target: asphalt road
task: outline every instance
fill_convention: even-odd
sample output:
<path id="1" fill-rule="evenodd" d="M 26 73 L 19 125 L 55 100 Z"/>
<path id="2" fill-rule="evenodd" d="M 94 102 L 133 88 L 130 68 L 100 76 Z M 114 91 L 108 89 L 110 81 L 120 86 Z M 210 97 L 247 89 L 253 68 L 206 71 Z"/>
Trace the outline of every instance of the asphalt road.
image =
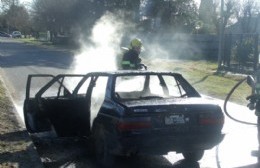
<path id="1" fill-rule="evenodd" d="M 80 60 L 83 54 L 77 54 L 68 50 L 53 49 L 34 46 L 21 43 L 12 39 L 8 39 L 0 38 L 0 62 L 1 72 L 4 81 L 8 88 L 22 121 L 22 105 L 25 95 L 25 87 L 28 74 L 35 74 L 39 73 L 43 74 L 75 73 L 85 73 L 87 69 L 77 69 L 77 67 L 85 67 L 84 59 Z M 123 167 L 128 168 L 132 167 L 153 168 L 157 167 L 174 168 L 257 168 L 257 158 L 251 156 L 251 151 L 257 149 L 258 146 L 256 136 L 257 138 L 256 126 L 243 125 L 233 121 L 226 117 L 225 125 L 223 131 L 226 135 L 222 143 L 210 150 L 205 151 L 203 159 L 195 163 L 190 163 L 184 160 L 181 154 L 177 154 L 171 151 L 168 155 L 160 156 L 140 156 L 133 158 L 119 158 L 115 167 Z M 92 155 L 88 152 L 86 144 L 80 140 L 64 139 L 59 139 L 53 140 L 43 137 L 33 137 L 36 146 L 43 162 L 46 167 L 66 167 L 79 168 L 88 167 L 93 168 L 97 167 Z M 250 111 L 245 107 L 228 103 L 228 110 L 230 114 L 242 120 L 256 122 L 256 118 L 254 112 Z M 223 107 L 223 101 L 217 100 Z M 91 65 L 96 64 L 91 61 Z"/>

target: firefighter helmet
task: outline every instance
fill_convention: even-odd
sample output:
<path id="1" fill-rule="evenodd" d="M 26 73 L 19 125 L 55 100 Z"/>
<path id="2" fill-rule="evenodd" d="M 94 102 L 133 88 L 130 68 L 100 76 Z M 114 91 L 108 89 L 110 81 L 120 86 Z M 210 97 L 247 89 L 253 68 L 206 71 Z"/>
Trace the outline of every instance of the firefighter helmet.
<path id="1" fill-rule="evenodd" d="M 132 40 L 130 44 L 131 49 L 136 48 L 142 48 L 142 43 L 140 39 L 136 38 Z"/>

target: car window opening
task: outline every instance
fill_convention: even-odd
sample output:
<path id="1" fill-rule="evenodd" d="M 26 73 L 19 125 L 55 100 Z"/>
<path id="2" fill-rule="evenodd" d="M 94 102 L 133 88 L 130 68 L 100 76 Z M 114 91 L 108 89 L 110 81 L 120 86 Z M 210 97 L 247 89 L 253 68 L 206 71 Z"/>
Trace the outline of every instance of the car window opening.
<path id="1" fill-rule="evenodd" d="M 145 98 L 172 98 L 185 97 L 182 95 L 186 95 L 185 91 L 182 87 L 179 81 L 172 76 L 166 75 L 165 76 L 159 75 L 139 75 L 137 76 L 128 76 L 127 78 L 123 76 L 119 76 L 116 78 L 115 93 L 115 97 L 126 100 Z"/>

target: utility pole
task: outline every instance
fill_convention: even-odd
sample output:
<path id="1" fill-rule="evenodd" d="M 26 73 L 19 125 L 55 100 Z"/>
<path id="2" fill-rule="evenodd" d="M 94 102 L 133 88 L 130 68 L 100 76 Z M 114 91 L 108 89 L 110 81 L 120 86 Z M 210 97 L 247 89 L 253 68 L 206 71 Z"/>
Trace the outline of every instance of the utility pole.
<path id="1" fill-rule="evenodd" d="M 222 60 L 223 56 L 223 46 L 224 30 L 223 20 L 224 16 L 223 14 L 224 10 L 224 0 L 221 0 L 221 8 L 220 15 L 219 30 L 219 43 L 218 58 L 218 70 L 216 71 L 220 71 L 221 69 Z"/>

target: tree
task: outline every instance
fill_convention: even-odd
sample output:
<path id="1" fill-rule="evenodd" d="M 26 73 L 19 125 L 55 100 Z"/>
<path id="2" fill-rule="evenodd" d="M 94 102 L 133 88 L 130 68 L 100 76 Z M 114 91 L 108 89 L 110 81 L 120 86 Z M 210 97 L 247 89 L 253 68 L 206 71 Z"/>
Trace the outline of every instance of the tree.
<path id="1" fill-rule="evenodd" d="M 33 5 L 33 10 L 32 15 L 33 17 L 34 29 L 38 31 L 50 31 L 51 35 L 51 40 L 55 37 L 56 37 L 57 33 L 61 33 L 62 34 L 67 33 L 71 26 L 72 26 L 73 20 L 74 20 L 78 19 L 72 17 L 76 17 L 73 13 L 72 9 L 73 9 L 78 2 L 80 2 L 80 0 L 36 0 Z"/>
<path id="2" fill-rule="evenodd" d="M 5 31 L 9 32 L 14 30 L 18 30 L 23 32 L 24 33 L 29 33 L 30 25 L 30 20 L 29 15 L 27 9 L 23 6 L 22 5 L 10 4 L 9 9 L 5 9 L 5 10 L 2 14 L 2 28 L 7 30 Z M 7 4 L 7 1 L 6 2 Z"/>
<path id="3" fill-rule="evenodd" d="M 258 26 L 258 20 L 260 17 L 260 12 L 259 7 L 255 1 L 251 0 L 247 0 L 240 6 L 240 10 L 237 10 L 236 13 L 236 17 L 238 22 L 240 22 L 242 33 L 255 33 Z"/>
<path id="4" fill-rule="evenodd" d="M 9 10 L 12 5 L 19 5 L 19 0 L 1 0 L 1 7 L 3 11 L 5 11 Z"/>
<path id="5" fill-rule="evenodd" d="M 35 29 L 39 31 L 51 31 L 52 37 L 56 37 L 56 34 L 77 32 L 77 30 L 82 31 L 88 33 L 97 20 L 107 11 L 116 13 L 120 12 L 120 15 L 129 19 L 134 19 L 137 23 L 139 20 L 139 12 L 140 0 L 87 0 L 81 1 L 83 0 L 35 0 L 33 6 L 33 20 L 35 25 Z"/>
<path id="6" fill-rule="evenodd" d="M 223 17 L 221 20 L 221 13 L 220 4 L 218 1 L 208 0 L 202 0 L 199 9 L 199 18 L 202 23 L 201 26 L 202 24 L 200 31 L 202 33 L 219 33 L 220 31 L 220 21 L 223 20 L 223 25 L 222 23 L 223 28 L 227 27 L 229 25 L 233 24 L 234 17 L 235 11 L 236 10 L 239 3 L 235 0 L 225 0 L 223 6 L 224 6 Z"/>
<path id="7" fill-rule="evenodd" d="M 165 30 L 166 29 L 170 31 L 181 32 L 192 32 L 195 27 L 195 24 L 198 16 L 197 9 L 197 8 L 193 0 L 165 0 L 163 1 L 151 0 L 145 3 L 146 7 L 144 13 L 145 17 L 146 17 L 151 20 L 160 20 L 160 27 L 164 29 Z"/>
<path id="8" fill-rule="evenodd" d="M 201 24 L 199 28 L 199 32 L 202 33 L 212 33 L 216 32 L 216 30 L 213 23 L 215 14 L 215 7 L 213 1 L 214 0 L 201 0 L 200 6 L 199 9 L 199 18 L 201 22 Z"/>

